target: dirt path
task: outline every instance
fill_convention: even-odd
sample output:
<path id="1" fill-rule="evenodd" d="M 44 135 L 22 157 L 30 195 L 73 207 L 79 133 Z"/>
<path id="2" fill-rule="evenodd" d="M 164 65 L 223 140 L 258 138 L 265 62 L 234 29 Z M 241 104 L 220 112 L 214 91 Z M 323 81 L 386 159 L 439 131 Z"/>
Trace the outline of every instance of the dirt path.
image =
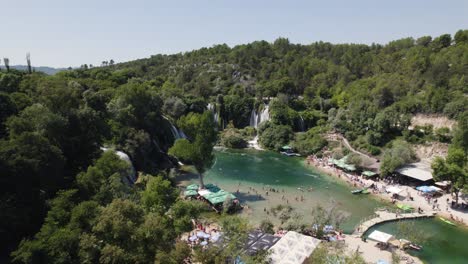
<path id="1" fill-rule="evenodd" d="M 364 157 L 370 161 L 371 163 L 370 168 L 374 168 L 378 171 L 380 171 L 380 163 L 378 159 L 367 154 L 359 151 L 353 148 L 349 142 L 343 135 L 337 133 L 327 134 L 326 138 L 330 140 L 340 141 L 352 152 Z"/>

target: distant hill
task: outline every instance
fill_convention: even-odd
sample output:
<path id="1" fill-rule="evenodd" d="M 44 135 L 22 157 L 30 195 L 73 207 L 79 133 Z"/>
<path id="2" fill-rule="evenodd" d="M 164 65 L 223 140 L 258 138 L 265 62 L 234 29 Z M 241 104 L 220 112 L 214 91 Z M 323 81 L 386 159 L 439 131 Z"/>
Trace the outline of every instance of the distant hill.
<path id="1" fill-rule="evenodd" d="M 66 68 L 56 68 L 45 66 L 33 66 L 33 69 L 36 71 L 45 73 L 49 75 L 53 75 L 60 71 L 67 70 Z M 24 71 L 27 70 L 27 66 L 25 65 L 11 65 L 10 68 L 14 68 L 15 69 Z M 0 69 L 5 69 L 5 67 L 4 66 L 0 66 Z"/>

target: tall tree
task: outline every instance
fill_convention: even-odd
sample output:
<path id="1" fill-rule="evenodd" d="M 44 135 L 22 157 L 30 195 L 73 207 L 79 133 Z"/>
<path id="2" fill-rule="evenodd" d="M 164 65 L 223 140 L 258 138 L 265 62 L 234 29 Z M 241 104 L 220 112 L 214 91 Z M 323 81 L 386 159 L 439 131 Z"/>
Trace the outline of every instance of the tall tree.
<path id="1" fill-rule="evenodd" d="M 6 70 L 7 70 L 8 73 L 10 69 L 9 62 L 9 58 L 3 58 Z"/>
<path id="2" fill-rule="evenodd" d="M 192 143 L 185 139 L 180 139 L 175 142 L 174 146 L 169 149 L 169 154 L 191 163 L 194 165 L 199 175 L 200 183 L 200 187 L 204 188 L 203 173 L 211 166 L 214 159 L 213 148 L 217 139 L 217 133 L 215 129 L 215 126 L 211 112 L 206 111 L 202 114 L 190 113 L 179 120 L 178 125 L 187 133 L 188 137 L 192 139 Z"/>
<path id="3" fill-rule="evenodd" d="M 28 73 L 30 74 L 32 73 L 32 69 L 30 55 L 29 51 L 26 55 L 27 65 L 28 69 Z"/>

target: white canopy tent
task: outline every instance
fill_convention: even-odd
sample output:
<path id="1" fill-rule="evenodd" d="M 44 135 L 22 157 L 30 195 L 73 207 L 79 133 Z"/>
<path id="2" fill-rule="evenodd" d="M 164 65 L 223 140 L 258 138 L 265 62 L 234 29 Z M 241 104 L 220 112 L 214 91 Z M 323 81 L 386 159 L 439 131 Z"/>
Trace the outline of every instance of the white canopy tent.
<path id="1" fill-rule="evenodd" d="M 321 241 L 315 238 L 308 236 L 303 235 L 293 231 L 290 231 L 280 239 L 271 249 L 270 259 L 272 264 L 302 264 L 307 257 L 309 257 Z"/>
<path id="2" fill-rule="evenodd" d="M 212 192 L 207 189 L 201 189 L 203 190 L 199 190 L 198 193 L 200 196 L 203 196 L 208 194 Z"/>
<path id="3" fill-rule="evenodd" d="M 367 238 L 378 242 L 387 243 L 391 240 L 394 239 L 393 235 L 376 230 L 375 229 Z"/>
<path id="4" fill-rule="evenodd" d="M 389 193 L 395 194 L 399 195 L 403 190 L 400 189 L 394 186 L 392 186 L 388 188 L 385 190 Z"/>
<path id="5" fill-rule="evenodd" d="M 435 182 L 435 185 L 443 187 L 447 187 L 451 185 L 451 181 L 438 181 L 440 182 Z"/>

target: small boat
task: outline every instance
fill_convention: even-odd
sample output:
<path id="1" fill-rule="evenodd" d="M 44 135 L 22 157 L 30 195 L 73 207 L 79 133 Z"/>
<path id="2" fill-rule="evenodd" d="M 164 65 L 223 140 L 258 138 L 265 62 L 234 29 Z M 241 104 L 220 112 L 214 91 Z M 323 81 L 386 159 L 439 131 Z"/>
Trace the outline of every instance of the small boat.
<path id="1" fill-rule="evenodd" d="M 440 217 L 439 218 L 439 219 L 446 223 L 450 225 L 456 226 L 456 224 L 444 218 Z"/>
<path id="2" fill-rule="evenodd" d="M 414 208 L 408 205 L 402 204 L 397 204 L 397 207 L 402 210 L 406 212 L 414 210 Z"/>
<path id="3" fill-rule="evenodd" d="M 423 246 L 412 243 L 410 243 L 408 246 L 409 248 L 415 250 L 419 251 L 423 248 L 421 247 Z"/>
<path id="4" fill-rule="evenodd" d="M 352 190 L 351 193 L 353 194 L 357 194 L 362 193 L 363 189 L 358 189 L 356 190 Z"/>

